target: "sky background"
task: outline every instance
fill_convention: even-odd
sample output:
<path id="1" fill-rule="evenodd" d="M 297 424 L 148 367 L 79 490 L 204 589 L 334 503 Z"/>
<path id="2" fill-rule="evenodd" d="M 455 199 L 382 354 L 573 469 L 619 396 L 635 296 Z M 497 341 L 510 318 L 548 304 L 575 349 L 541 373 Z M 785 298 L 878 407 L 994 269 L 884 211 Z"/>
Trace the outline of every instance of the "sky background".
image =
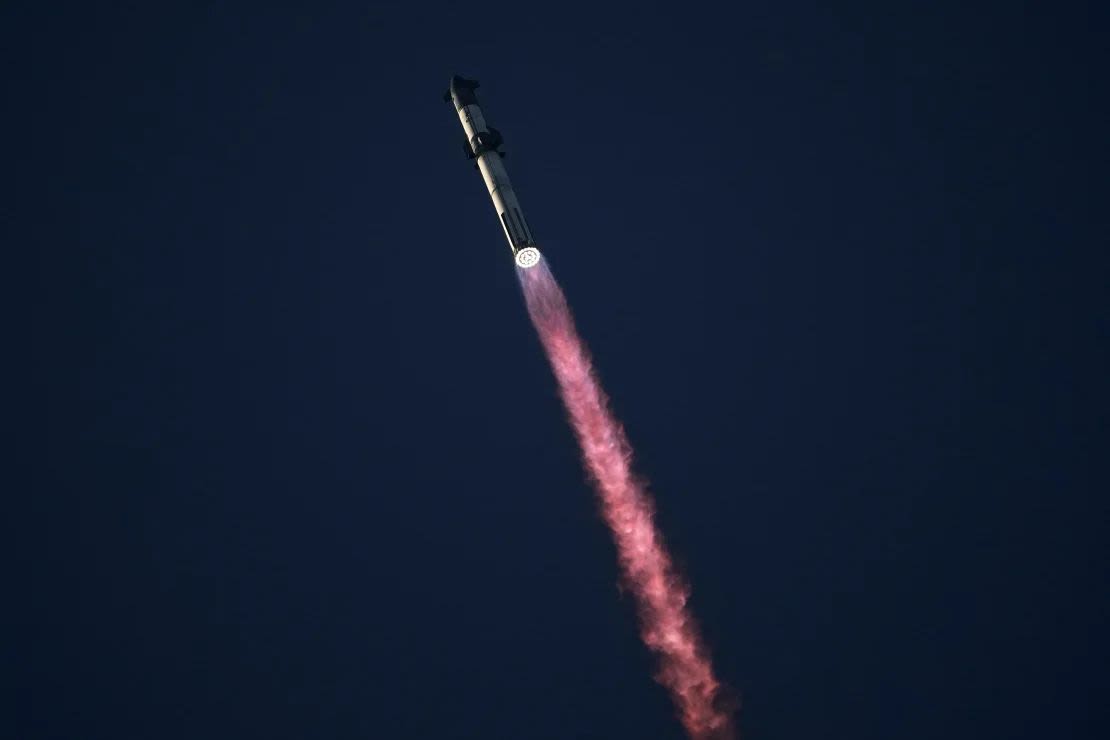
<path id="1" fill-rule="evenodd" d="M 722 677 L 740 693 L 746 738 L 1027 738 L 1101 736 L 1107 684 L 1107 272 L 1105 207 L 1092 176 L 1106 164 L 1099 17 L 1054 4 L 740 2 L 725 10 L 689 5 L 356 3 L 262 10 L 226 3 L 7 4 L 0 6 L 5 109 L 3 245 L 11 260 L 11 414 L 8 612 L 1 735 L 13 738 L 528 738 L 682 738 L 644 648 L 547 366 L 523 309 L 507 246 L 481 180 L 463 156 L 460 124 L 441 96 L 454 72 L 478 79 L 486 118 L 505 134 L 509 170 L 529 221 L 565 290 L 658 501 L 659 522 L 694 588 L 693 603 Z"/>

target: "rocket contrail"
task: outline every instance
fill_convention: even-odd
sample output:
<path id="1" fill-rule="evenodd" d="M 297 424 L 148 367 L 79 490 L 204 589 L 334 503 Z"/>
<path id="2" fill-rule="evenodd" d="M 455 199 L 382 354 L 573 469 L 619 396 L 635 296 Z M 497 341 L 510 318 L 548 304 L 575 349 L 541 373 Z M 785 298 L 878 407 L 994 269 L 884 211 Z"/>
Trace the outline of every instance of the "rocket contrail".
<path id="1" fill-rule="evenodd" d="M 731 715 L 722 706 L 722 687 L 714 674 L 708 653 L 687 607 L 688 589 L 677 575 L 659 531 L 655 528 L 653 502 L 643 483 L 631 471 L 632 449 L 594 372 L 588 350 L 576 330 L 566 299 L 542 257 L 535 266 L 517 268 L 527 307 L 554 372 L 587 468 L 600 500 L 602 513 L 616 544 L 623 581 L 634 596 L 640 620 L 642 641 L 659 657 L 660 669 L 656 679 L 669 690 L 688 734 L 697 740 L 722 740 L 733 737 Z"/>
<path id="2" fill-rule="evenodd" d="M 616 543 L 623 580 L 636 599 L 643 641 L 659 658 L 660 668 L 657 678 L 670 692 L 689 736 L 695 740 L 726 740 L 733 737 L 732 716 L 722 705 L 723 689 L 713 672 L 709 656 L 687 606 L 688 590 L 677 574 L 653 519 L 653 503 L 645 487 L 631 472 L 631 448 L 592 369 L 589 353 L 577 333 L 566 299 L 537 247 L 503 163 L 503 135 L 487 123 L 475 93 L 479 82 L 455 75 L 443 99 L 453 104 L 465 134 L 464 153 L 481 173 L 511 249 L 531 317 L 549 359 L 583 455 L 585 466 L 594 482 L 601 504 L 602 513 Z"/>

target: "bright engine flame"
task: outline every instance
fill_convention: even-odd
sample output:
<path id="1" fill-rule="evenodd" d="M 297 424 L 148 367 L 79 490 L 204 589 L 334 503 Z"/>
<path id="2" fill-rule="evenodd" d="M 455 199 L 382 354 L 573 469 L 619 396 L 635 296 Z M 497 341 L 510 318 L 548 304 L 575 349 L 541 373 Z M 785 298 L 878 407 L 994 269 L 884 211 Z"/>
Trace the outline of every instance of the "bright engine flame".
<path id="1" fill-rule="evenodd" d="M 515 257 L 515 261 L 518 267 L 527 269 L 536 265 L 541 260 L 541 255 L 538 249 L 534 247 L 525 247 L 517 251 Z"/>

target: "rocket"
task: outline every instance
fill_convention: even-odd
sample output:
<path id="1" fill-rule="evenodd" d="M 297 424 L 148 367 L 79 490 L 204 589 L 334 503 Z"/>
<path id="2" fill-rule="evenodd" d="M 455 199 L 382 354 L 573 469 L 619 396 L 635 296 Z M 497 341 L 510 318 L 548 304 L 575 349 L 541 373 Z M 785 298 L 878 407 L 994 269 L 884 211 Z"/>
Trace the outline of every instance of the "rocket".
<path id="1" fill-rule="evenodd" d="M 468 159 L 476 159 L 475 168 L 479 169 L 499 217 L 517 265 L 522 268 L 532 267 L 540 261 L 540 254 L 513 189 L 503 162 L 505 154 L 499 150 L 504 140 L 500 132 L 486 123 L 474 91 L 479 87 L 479 82 L 456 75 L 451 80 L 450 87 L 444 95 L 445 102 L 453 102 L 465 133 L 464 151 Z"/>

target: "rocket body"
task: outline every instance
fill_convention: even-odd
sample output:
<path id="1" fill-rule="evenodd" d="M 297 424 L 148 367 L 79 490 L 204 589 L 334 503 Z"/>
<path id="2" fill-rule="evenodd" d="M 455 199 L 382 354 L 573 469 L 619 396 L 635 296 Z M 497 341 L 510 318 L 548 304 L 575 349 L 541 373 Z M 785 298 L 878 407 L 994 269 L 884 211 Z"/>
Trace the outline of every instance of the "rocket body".
<path id="1" fill-rule="evenodd" d="M 485 183 L 513 254 L 517 265 L 527 268 L 536 264 L 540 257 L 534 238 L 526 221 L 503 162 L 504 154 L 499 149 L 503 141 L 501 133 L 487 124 L 474 92 L 480 83 L 456 75 L 452 78 L 449 90 L 444 96 L 445 101 L 453 103 L 465 133 L 466 141 L 465 148 L 467 157 L 474 159 Z"/>

